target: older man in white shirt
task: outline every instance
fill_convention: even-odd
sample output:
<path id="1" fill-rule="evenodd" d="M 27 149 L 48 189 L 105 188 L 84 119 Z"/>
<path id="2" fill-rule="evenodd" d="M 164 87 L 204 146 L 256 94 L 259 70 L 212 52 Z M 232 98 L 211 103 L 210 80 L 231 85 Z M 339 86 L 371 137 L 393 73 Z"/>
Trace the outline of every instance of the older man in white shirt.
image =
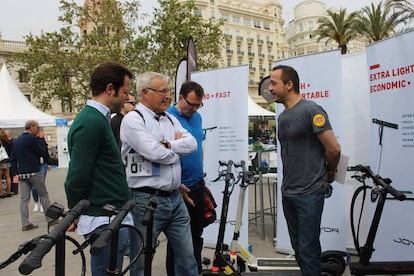
<path id="1" fill-rule="evenodd" d="M 185 129 L 181 125 L 175 117 L 165 112 L 169 105 L 171 98 L 168 86 L 168 77 L 154 72 L 147 72 L 137 78 L 137 92 L 141 97 L 140 103 L 134 111 L 128 113 L 122 121 L 120 133 L 122 144 L 121 154 L 126 166 L 126 171 L 131 200 L 134 200 L 137 204 L 133 211 L 135 225 L 146 237 L 146 226 L 143 226 L 142 221 L 147 206 L 152 197 L 156 196 L 159 202 L 154 213 L 153 236 L 153 248 L 161 231 L 166 235 L 170 244 L 175 252 L 175 275 L 189 276 L 198 274 L 197 264 L 194 258 L 189 215 L 180 191 L 188 189 L 181 182 L 181 176 L 180 155 L 187 154 L 196 150 L 197 146 L 195 138 Z M 133 266 L 134 275 L 144 275 L 144 258 L 141 254 L 137 265 Z M 132 252 L 137 251 L 135 242 L 132 246 Z"/>

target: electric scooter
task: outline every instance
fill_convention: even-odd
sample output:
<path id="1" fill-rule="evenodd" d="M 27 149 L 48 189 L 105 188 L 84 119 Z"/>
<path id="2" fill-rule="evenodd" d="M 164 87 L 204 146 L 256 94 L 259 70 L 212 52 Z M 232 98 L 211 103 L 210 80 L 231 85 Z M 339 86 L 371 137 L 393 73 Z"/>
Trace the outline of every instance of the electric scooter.
<path id="1" fill-rule="evenodd" d="M 409 274 L 414 273 L 414 261 L 404 261 L 372 262 L 370 261 L 372 254 L 375 250 L 373 246 L 383 210 L 384 206 L 386 200 L 396 199 L 400 201 L 409 200 L 414 200 L 413 198 L 407 198 L 403 192 L 397 190 L 390 185 L 393 182 L 389 179 L 376 175 L 367 167 L 362 165 L 358 165 L 356 170 L 362 173 L 362 174 L 351 176 L 363 184 L 354 192 L 354 193 L 351 203 L 351 229 L 356 249 L 359 257 L 359 261 L 350 264 L 350 270 L 352 275 L 362 276 L 363 275 L 382 275 Z M 378 195 L 377 203 L 366 241 L 364 246 L 360 247 L 358 239 L 358 234 L 355 230 L 353 211 L 357 197 L 360 192 L 365 192 L 368 188 Z M 366 178 L 371 178 L 376 186 L 376 187 L 367 186 L 365 183 Z M 387 194 L 391 194 L 393 198 L 387 198 Z"/>
<path id="2" fill-rule="evenodd" d="M 296 272 L 300 273 L 300 269 L 297 264 L 295 258 L 269 258 L 257 257 L 250 253 L 238 240 L 240 233 L 245 196 L 248 185 L 253 184 L 258 181 L 257 176 L 246 170 L 245 161 L 243 160 L 238 164 L 234 164 L 235 169 L 238 170 L 237 181 L 232 173 L 226 179 L 232 179 L 233 186 L 231 190 L 240 182 L 239 198 L 236 216 L 236 220 L 233 238 L 229 247 L 223 243 L 225 227 L 225 220 L 221 219 L 220 223 L 219 236 L 216 247 L 215 260 L 219 260 L 213 266 L 212 270 L 216 274 L 202 274 L 205 275 L 223 275 L 218 273 L 223 270 L 227 273 L 224 275 L 246 275 L 245 271 L 248 269 L 251 273 L 258 272 L 272 272 L 272 275 L 280 275 L 289 272 Z M 341 251 L 330 250 L 321 253 L 321 258 L 323 275 L 330 276 L 339 276 L 344 272 L 346 265 L 344 258 L 347 254 Z M 227 217 L 227 211 L 229 200 L 229 195 L 232 193 L 228 191 L 229 187 L 226 180 L 222 211 L 225 210 L 225 217 Z M 227 174 L 221 173 L 219 178 Z M 231 172 L 228 168 L 224 172 Z"/>
<path id="3" fill-rule="evenodd" d="M 226 248 L 224 244 L 224 239 L 226 223 L 227 219 L 230 196 L 236 184 L 235 181 L 234 175 L 232 172 L 233 161 L 229 160 L 228 162 L 223 161 L 219 161 L 219 176 L 212 182 L 215 182 L 224 177 L 225 181 L 225 185 L 223 193 L 223 200 L 221 214 L 220 219 L 219 232 L 216 244 L 213 263 L 211 269 L 206 269 L 202 271 L 201 275 L 240 275 L 236 270 L 233 264 L 225 253 Z"/>

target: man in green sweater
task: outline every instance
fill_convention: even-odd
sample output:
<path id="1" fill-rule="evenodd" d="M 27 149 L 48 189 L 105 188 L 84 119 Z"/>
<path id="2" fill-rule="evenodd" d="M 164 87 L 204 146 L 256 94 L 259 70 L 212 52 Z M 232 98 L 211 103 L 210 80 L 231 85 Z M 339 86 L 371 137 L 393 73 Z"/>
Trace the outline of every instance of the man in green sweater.
<path id="1" fill-rule="evenodd" d="M 77 229 L 77 233 L 87 237 L 96 232 L 102 231 L 109 222 L 108 217 L 102 214 L 102 207 L 106 204 L 110 204 L 118 208 L 122 207 L 128 199 L 128 186 L 118 146 L 110 126 L 110 113 L 119 112 L 122 106 L 128 99 L 128 94 L 130 90 L 130 80 L 133 76 L 129 70 L 120 64 L 110 62 L 106 62 L 97 66 L 90 77 L 90 85 L 92 92 L 92 99 L 88 100 L 85 107 L 81 110 L 75 119 L 68 133 L 68 145 L 70 160 L 65 186 L 65 190 L 69 209 L 82 199 L 87 199 L 90 203 L 89 208 L 69 230 Z M 96 255 L 91 255 L 91 270 L 93 276 L 105 275 L 109 262 L 109 246 Z M 119 248 L 117 264 L 118 269 L 122 268 L 123 249 Z M 120 234 L 120 248 L 126 239 L 127 232 L 122 228 Z M 132 216 L 128 215 L 123 223 L 133 224 Z"/>

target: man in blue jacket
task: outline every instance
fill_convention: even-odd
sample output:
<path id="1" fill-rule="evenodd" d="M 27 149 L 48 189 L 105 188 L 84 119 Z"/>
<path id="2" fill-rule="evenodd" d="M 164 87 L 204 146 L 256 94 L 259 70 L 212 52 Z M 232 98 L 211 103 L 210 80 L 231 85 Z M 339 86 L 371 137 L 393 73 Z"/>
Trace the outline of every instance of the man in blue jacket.
<path id="1" fill-rule="evenodd" d="M 28 120 L 25 124 L 25 130 L 14 142 L 11 160 L 11 165 L 13 182 L 20 180 L 21 199 L 20 203 L 20 207 L 22 227 L 22 231 L 26 231 L 38 228 L 38 225 L 32 224 L 29 220 L 28 204 L 30 200 L 30 193 L 33 185 L 37 191 L 40 198 L 40 202 L 44 210 L 48 209 L 50 205 L 50 202 L 45 184 L 45 179 L 40 170 L 40 157 L 46 159 L 47 155 L 38 142 L 36 136 L 39 131 L 39 123 L 34 120 Z M 45 216 L 49 224 L 53 220 Z"/>

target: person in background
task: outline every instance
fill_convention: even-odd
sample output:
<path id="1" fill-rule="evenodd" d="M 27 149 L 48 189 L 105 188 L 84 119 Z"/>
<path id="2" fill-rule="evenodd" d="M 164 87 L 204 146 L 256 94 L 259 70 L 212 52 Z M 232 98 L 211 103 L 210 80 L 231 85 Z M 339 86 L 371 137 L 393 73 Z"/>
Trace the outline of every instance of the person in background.
<path id="1" fill-rule="evenodd" d="M 122 107 L 120 112 L 116 113 L 116 115 L 111 118 L 111 127 L 118 145 L 121 150 L 120 130 L 120 127 L 123 117 L 129 112 L 135 109 L 136 103 L 137 105 L 136 100 L 134 95 L 130 93 L 129 92 L 128 100 Z"/>
<path id="2" fill-rule="evenodd" d="M 329 183 L 334 181 L 337 165 L 339 161 L 341 148 L 336 139 L 327 115 L 324 109 L 315 103 L 302 98 L 299 91 L 299 76 L 295 69 L 284 65 L 273 67 L 270 77 L 269 89 L 276 103 L 283 103 L 285 110 L 278 116 L 278 137 L 281 147 L 281 155 L 283 164 L 282 203 L 292 246 L 295 252 L 295 257 L 300 267 L 302 276 L 312 276 L 321 275 L 321 262 L 320 229 L 321 219 L 324 203 L 325 191 Z"/>
<path id="3" fill-rule="evenodd" d="M 20 207 L 22 227 L 22 231 L 26 231 L 38 228 L 38 225 L 30 224 L 29 217 L 28 204 L 30 200 L 30 193 L 34 185 L 39 195 L 41 205 L 45 211 L 50 206 L 50 202 L 47 190 L 45 184 L 45 180 L 40 170 L 40 158 L 47 158 L 47 155 L 43 148 L 40 146 L 36 137 L 39 131 L 39 125 L 37 121 L 33 120 L 28 120 L 25 124 L 25 131 L 14 141 L 11 160 L 11 172 L 14 179 L 13 182 L 20 181 L 21 198 Z M 46 219 L 49 225 L 55 222 L 52 219 L 46 216 Z"/>
<path id="4" fill-rule="evenodd" d="M 197 142 L 197 150 L 187 155 L 182 156 L 180 160 L 181 164 L 181 182 L 188 190 L 183 189 L 182 191 L 190 217 L 192 238 L 194 249 L 194 254 L 198 267 L 198 273 L 202 273 L 202 261 L 201 254 L 203 246 L 203 240 L 202 236 L 203 232 L 204 206 L 204 172 L 203 167 L 202 144 L 204 136 L 202 126 L 202 119 L 197 110 L 203 106 L 204 89 L 198 83 L 190 81 L 184 83 L 181 87 L 178 102 L 166 111 L 178 119 L 184 128 L 188 130 L 195 138 Z M 170 276 L 174 275 L 174 253 L 168 242 L 167 249 L 167 271 Z"/>
<path id="5" fill-rule="evenodd" d="M 48 145 L 44 137 L 45 135 L 43 129 L 40 129 L 36 137 L 37 137 L 39 144 L 46 153 L 46 158 L 41 157 L 40 160 L 40 170 L 45 179 L 46 179 L 47 170 L 48 172 L 51 168 L 51 166 L 47 164 L 50 163 L 50 157 L 48 149 Z M 39 202 L 39 197 L 35 187 L 32 187 L 32 196 L 35 203 L 33 210 L 35 212 L 44 212 L 43 208 Z"/>
<path id="6" fill-rule="evenodd" d="M 91 74 L 90 85 L 92 92 L 92 99 L 88 100 L 85 106 L 77 115 L 68 133 L 68 147 L 70 158 L 69 167 L 64 185 L 69 209 L 73 208 L 81 199 L 87 199 L 91 204 L 86 211 L 68 230 L 73 231 L 77 228 L 78 234 L 83 235 L 87 238 L 104 230 L 109 222 L 108 216 L 103 215 L 103 207 L 107 204 L 111 204 L 117 209 L 121 208 L 128 200 L 128 187 L 119 149 L 110 126 L 110 113 L 119 112 L 128 98 L 128 93 L 130 89 L 130 81 L 133 76 L 129 70 L 120 64 L 109 62 L 105 62 L 98 65 Z M 93 276 L 107 275 L 106 270 L 109 265 L 110 244 L 95 255 L 91 255 L 91 271 Z M 128 235 L 127 229 L 121 228 L 119 232 L 119 239 L 117 261 L 117 268 L 119 272 L 122 268 L 124 248 L 121 248 Z M 128 215 L 122 223 L 133 225 L 132 216 Z"/>
<path id="7" fill-rule="evenodd" d="M 9 144 L 10 149 L 10 153 L 11 153 L 12 153 L 13 149 L 14 142 L 16 138 L 13 137 L 10 131 L 6 129 L 5 131 Z M 14 179 L 16 179 L 17 178 L 12 178 L 11 191 L 11 195 L 15 195 L 18 194 L 18 181 L 17 179 L 15 183 Z M 10 169 L 10 175 L 11 173 L 11 167 Z M 9 156 L 10 158 L 11 154 Z"/>
<path id="8" fill-rule="evenodd" d="M 194 257 L 189 215 L 179 188 L 189 190 L 180 183 L 181 175 L 180 156 L 191 153 L 197 149 L 197 144 L 195 139 L 180 123 L 175 117 L 165 112 L 169 105 L 171 99 L 167 76 L 153 72 L 148 72 L 139 76 L 137 80 L 137 92 L 141 97 L 140 102 L 134 111 L 127 114 L 122 121 L 120 133 L 122 145 L 121 154 L 126 166 L 126 171 L 130 193 L 130 199 L 136 203 L 136 207 L 133 209 L 134 223 L 146 240 L 147 228 L 141 223 L 150 200 L 155 196 L 158 201 L 153 217 L 153 233 L 152 246 L 156 247 L 156 242 L 161 231 L 165 234 L 174 252 L 175 276 L 192 276 L 198 275 L 197 263 Z M 132 271 L 134 276 L 142 276 L 144 272 L 144 255 L 142 253 Z M 137 252 L 137 243 L 131 242 L 131 256 Z M 144 170 L 134 169 L 139 167 L 149 168 Z"/>
<path id="9" fill-rule="evenodd" d="M 9 157 L 9 159 L 4 160 L 0 162 L 0 185 L 1 183 L 0 190 L 0 198 L 10 197 L 12 196 L 11 187 L 10 165 L 11 149 L 11 144 L 8 138 L 7 132 L 5 130 L 1 129 L 0 130 L 0 146 L 3 146 Z M 2 183 L 3 176 L 5 177 L 7 188 L 6 193 L 3 192 L 3 188 Z"/>
<path id="10" fill-rule="evenodd" d="M 127 113 L 135 109 L 136 103 L 135 96 L 131 93 L 129 93 L 128 97 L 128 101 L 124 103 L 122 107 L 120 112 L 116 113 L 116 115 L 111 118 L 111 123 L 110 121 L 111 127 L 118 145 L 120 150 L 122 144 L 120 138 L 120 128 L 122 120 Z M 124 246 L 125 251 L 124 254 L 126 256 L 130 256 L 130 239 L 129 239 L 125 241 Z"/>

